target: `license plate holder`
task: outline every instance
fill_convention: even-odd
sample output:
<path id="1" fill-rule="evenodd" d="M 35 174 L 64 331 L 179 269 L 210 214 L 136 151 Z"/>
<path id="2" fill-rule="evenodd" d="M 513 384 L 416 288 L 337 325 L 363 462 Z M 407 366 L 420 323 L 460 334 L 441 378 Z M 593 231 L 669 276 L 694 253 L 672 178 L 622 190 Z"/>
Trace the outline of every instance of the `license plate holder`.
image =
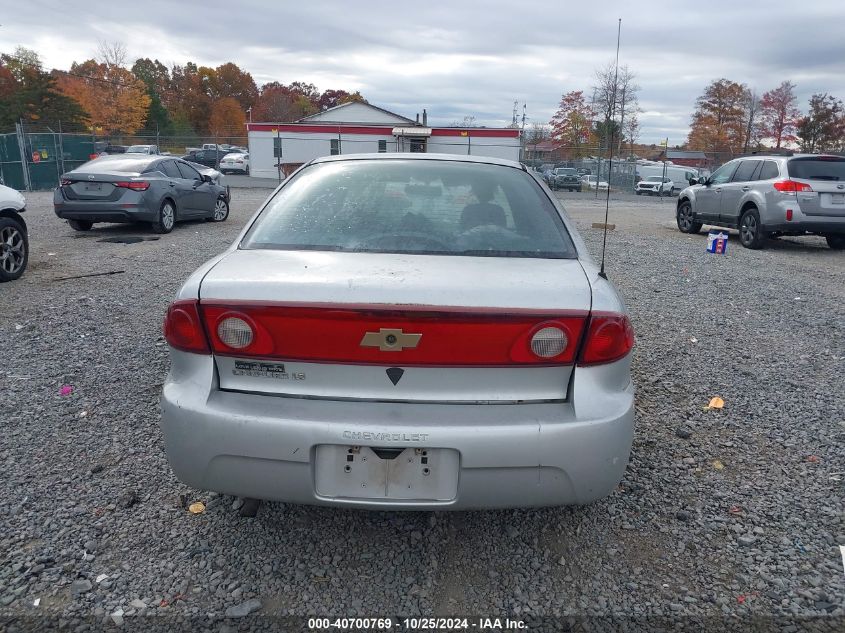
<path id="1" fill-rule="evenodd" d="M 832 205 L 845 205 L 845 193 L 830 193 L 830 201 Z"/>
<path id="2" fill-rule="evenodd" d="M 380 457 L 375 451 L 383 452 L 377 447 L 333 445 L 321 445 L 316 448 L 315 463 L 315 485 L 317 494 L 325 497 L 392 501 L 409 500 L 447 502 L 456 498 L 459 468 L 459 453 L 452 449 L 413 447 L 398 447 L 400 451 L 390 447 L 391 457 Z"/>
<path id="3" fill-rule="evenodd" d="M 102 183 L 84 183 L 84 190 L 87 192 L 102 192 Z"/>

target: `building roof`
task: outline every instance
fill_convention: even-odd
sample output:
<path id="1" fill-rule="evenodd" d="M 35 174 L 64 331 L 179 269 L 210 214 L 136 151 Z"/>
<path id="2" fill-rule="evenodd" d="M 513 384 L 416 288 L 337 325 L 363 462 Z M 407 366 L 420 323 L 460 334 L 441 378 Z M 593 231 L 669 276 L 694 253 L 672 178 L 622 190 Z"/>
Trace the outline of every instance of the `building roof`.
<path id="1" fill-rule="evenodd" d="M 390 124 L 397 123 L 415 125 L 416 121 L 369 103 L 350 101 L 302 118 L 296 122 L 309 123 L 377 123 Z"/>
<path id="2" fill-rule="evenodd" d="M 666 159 L 695 159 L 706 160 L 707 157 L 703 151 L 691 151 L 671 150 L 671 149 L 666 151 Z"/>

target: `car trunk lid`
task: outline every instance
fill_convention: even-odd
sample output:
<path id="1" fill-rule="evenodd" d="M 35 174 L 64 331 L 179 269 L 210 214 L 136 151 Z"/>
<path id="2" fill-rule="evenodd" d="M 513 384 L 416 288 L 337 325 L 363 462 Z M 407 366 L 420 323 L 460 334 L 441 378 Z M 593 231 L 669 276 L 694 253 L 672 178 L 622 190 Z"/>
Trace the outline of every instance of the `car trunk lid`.
<path id="1" fill-rule="evenodd" d="M 85 200 L 114 201 L 119 199 L 125 192 L 130 190 L 129 182 L 137 183 L 142 185 L 143 181 L 138 173 L 110 173 L 106 172 L 88 173 L 71 173 L 62 176 L 60 187 L 66 198 L 72 200 Z"/>
<path id="2" fill-rule="evenodd" d="M 565 400 L 575 355 L 591 305 L 591 289 L 578 260 L 570 259 L 499 258 L 261 250 L 236 250 L 225 257 L 205 276 L 200 289 L 200 309 L 214 352 L 221 389 L 305 397 L 348 399 L 447 402 L 530 402 Z M 547 361 L 530 356 L 529 337 L 548 324 L 564 329 L 569 340 L 565 352 Z M 226 318 L 245 319 L 254 329 L 254 343 L 246 354 L 225 346 L 218 331 Z"/>

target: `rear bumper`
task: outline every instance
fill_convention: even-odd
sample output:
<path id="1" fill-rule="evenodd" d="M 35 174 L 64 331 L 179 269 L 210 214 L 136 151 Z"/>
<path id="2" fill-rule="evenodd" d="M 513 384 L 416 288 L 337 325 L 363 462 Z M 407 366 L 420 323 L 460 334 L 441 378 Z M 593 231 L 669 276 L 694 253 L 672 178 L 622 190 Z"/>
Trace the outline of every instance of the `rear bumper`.
<path id="1" fill-rule="evenodd" d="M 772 205 L 768 207 L 761 217 L 765 231 L 786 234 L 800 235 L 806 233 L 828 235 L 840 235 L 845 234 L 845 215 L 813 215 L 805 213 L 795 199 L 781 200 L 777 205 Z M 790 211 L 792 215 L 792 221 L 786 221 L 786 217 Z"/>
<path id="2" fill-rule="evenodd" d="M 799 235 L 806 233 L 828 235 L 845 235 L 845 218 L 838 221 L 830 221 L 828 217 L 819 221 L 805 219 L 797 222 L 783 222 L 765 225 L 765 231 Z"/>
<path id="3" fill-rule="evenodd" d="M 123 223 L 141 221 L 156 221 L 157 211 L 150 211 L 142 199 L 138 203 L 117 202 L 107 202 L 67 200 L 58 189 L 54 191 L 54 211 L 58 218 L 96 222 L 108 222 Z"/>
<path id="4" fill-rule="evenodd" d="M 634 429 L 634 390 L 629 379 L 630 358 L 610 365 L 576 369 L 570 401 L 564 403 L 497 405 L 442 404 L 321 400 L 218 391 L 213 358 L 173 351 L 172 366 L 162 394 L 162 427 L 168 459 L 178 479 L 194 487 L 245 497 L 309 504 L 385 509 L 461 509 L 585 504 L 610 494 L 621 480 L 628 462 Z M 370 447 L 452 449 L 459 453 L 457 494 L 445 501 L 328 497 L 318 493 L 315 483 L 315 458 L 318 445 L 357 445 Z"/>

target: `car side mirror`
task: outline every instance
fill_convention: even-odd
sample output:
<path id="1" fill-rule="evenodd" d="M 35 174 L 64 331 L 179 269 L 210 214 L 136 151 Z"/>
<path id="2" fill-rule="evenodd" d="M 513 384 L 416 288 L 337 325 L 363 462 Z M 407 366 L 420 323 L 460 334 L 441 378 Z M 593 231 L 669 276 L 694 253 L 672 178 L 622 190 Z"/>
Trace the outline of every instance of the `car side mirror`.
<path id="1" fill-rule="evenodd" d="M 200 176 L 203 182 L 209 183 L 213 183 L 213 180 L 211 176 L 206 174 Z"/>
<path id="2" fill-rule="evenodd" d="M 691 186 L 694 185 L 699 184 L 699 179 L 693 177 L 688 179 L 688 181 Z"/>

